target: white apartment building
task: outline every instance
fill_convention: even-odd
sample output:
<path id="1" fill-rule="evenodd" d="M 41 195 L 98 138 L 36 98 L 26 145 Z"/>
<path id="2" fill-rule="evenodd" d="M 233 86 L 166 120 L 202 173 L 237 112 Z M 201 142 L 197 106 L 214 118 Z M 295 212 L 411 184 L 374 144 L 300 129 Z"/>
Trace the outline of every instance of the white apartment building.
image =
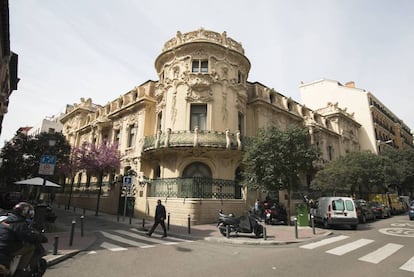
<path id="1" fill-rule="evenodd" d="M 300 84 L 301 100 L 302 104 L 316 111 L 325 107 L 329 103 L 337 105 L 349 113 L 353 115 L 355 120 L 362 125 L 359 131 L 359 141 L 361 150 L 368 150 L 374 153 L 379 153 L 383 147 L 392 146 L 401 149 L 409 147 L 413 147 L 413 136 L 409 127 L 400 119 L 378 99 L 370 92 L 364 89 L 356 88 L 354 82 L 349 82 L 344 85 L 337 81 L 326 79 L 323 79 Z"/>

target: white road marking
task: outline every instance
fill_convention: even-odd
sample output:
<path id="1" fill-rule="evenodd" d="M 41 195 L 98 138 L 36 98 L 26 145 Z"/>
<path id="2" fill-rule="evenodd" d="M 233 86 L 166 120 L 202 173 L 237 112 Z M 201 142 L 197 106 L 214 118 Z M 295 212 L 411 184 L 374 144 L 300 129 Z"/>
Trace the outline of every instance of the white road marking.
<path id="1" fill-rule="evenodd" d="M 413 257 L 404 264 L 400 267 L 400 269 L 408 271 L 414 272 L 414 257 Z"/>
<path id="2" fill-rule="evenodd" d="M 168 239 L 171 240 L 182 242 L 193 242 L 192 240 L 188 240 L 175 237 L 172 237 L 168 236 Z M 134 230 L 132 231 L 140 233 L 145 234 L 146 232 L 141 231 L 135 228 L 131 228 L 130 230 Z"/>
<path id="3" fill-rule="evenodd" d="M 115 235 L 102 231 L 99 232 L 105 237 L 122 243 L 127 244 L 138 247 L 143 248 L 147 248 L 154 247 L 154 245 L 150 245 L 143 243 L 127 239 L 124 238 L 120 236 Z"/>
<path id="4" fill-rule="evenodd" d="M 334 242 L 340 241 L 349 237 L 349 236 L 342 235 L 334 237 L 325 239 L 324 239 L 320 241 L 308 244 L 301 246 L 300 247 L 300 248 L 309 249 L 314 249 L 321 246 L 327 245 Z"/>
<path id="5" fill-rule="evenodd" d="M 358 260 L 368 262 L 375 264 L 377 264 L 386 258 L 390 256 L 396 252 L 403 247 L 403 245 L 391 243 L 389 243 L 384 246 L 380 248 L 375 251 L 368 254 L 364 256 L 359 258 Z"/>
<path id="6" fill-rule="evenodd" d="M 374 240 L 364 239 L 359 239 L 359 240 L 349 243 L 339 247 L 337 247 L 327 251 L 325 252 L 327 253 L 335 255 L 340 256 L 352 251 L 369 244 L 373 242 L 374 242 Z"/>
<path id="7" fill-rule="evenodd" d="M 111 251 L 124 251 L 129 249 L 121 247 L 120 247 L 117 245 L 112 244 L 107 242 L 103 242 L 100 246 L 103 248 L 107 249 Z"/>
<path id="8" fill-rule="evenodd" d="M 135 233 L 123 230 L 114 230 L 115 232 L 135 238 L 155 243 L 166 245 L 174 245 L 179 243 L 177 242 L 173 242 L 167 241 L 160 239 L 153 238 L 147 237 L 142 236 L 144 235 L 139 235 Z"/>

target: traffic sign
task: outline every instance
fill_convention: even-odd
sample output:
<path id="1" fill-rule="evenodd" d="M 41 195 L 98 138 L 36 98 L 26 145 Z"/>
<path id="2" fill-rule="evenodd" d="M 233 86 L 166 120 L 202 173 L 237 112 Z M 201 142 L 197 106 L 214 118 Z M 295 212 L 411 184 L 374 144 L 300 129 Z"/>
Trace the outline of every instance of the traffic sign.
<path id="1" fill-rule="evenodd" d="M 56 156 L 52 155 L 43 155 L 41 158 L 40 163 L 43 164 L 56 164 Z"/>
<path id="2" fill-rule="evenodd" d="M 56 162 L 56 156 L 52 155 L 43 155 L 40 160 L 39 169 L 38 174 L 43 175 L 53 175 Z"/>
<path id="3" fill-rule="evenodd" d="M 123 179 L 123 185 L 126 186 L 131 186 L 132 182 L 132 176 L 124 176 Z"/>

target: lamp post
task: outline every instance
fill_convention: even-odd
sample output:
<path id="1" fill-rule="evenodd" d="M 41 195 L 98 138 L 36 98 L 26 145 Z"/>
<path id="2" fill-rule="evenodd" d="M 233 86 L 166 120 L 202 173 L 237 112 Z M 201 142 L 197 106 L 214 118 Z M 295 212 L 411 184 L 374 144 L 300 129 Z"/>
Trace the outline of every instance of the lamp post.
<path id="1" fill-rule="evenodd" d="M 393 144 L 393 140 L 387 140 L 385 141 L 377 140 L 378 152 L 381 152 L 382 149 L 381 146 L 384 145 L 392 146 Z"/>
<path id="2" fill-rule="evenodd" d="M 45 190 L 47 179 L 46 180 L 46 175 L 53 175 L 54 173 L 54 169 L 56 162 L 56 156 L 52 155 L 43 154 L 40 161 L 38 174 L 43 176 L 43 181 L 42 186 L 37 198 L 37 202 L 39 202 L 41 193 Z M 53 139 L 49 139 L 48 142 L 49 149 L 55 146 L 56 142 L 57 141 Z"/>

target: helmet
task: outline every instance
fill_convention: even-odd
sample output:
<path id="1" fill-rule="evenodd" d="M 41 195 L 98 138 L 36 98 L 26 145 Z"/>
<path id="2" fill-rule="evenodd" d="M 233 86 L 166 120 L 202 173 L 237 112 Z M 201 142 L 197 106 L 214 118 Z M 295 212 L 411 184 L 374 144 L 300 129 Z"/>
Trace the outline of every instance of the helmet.
<path id="1" fill-rule="evenodd" d="M 20 202 L 13 207 L 13 211 L 17 214 L 27 219 L 35 217 L 34 216 L 34 209 L 32 205 L 26 202 Z"/>

